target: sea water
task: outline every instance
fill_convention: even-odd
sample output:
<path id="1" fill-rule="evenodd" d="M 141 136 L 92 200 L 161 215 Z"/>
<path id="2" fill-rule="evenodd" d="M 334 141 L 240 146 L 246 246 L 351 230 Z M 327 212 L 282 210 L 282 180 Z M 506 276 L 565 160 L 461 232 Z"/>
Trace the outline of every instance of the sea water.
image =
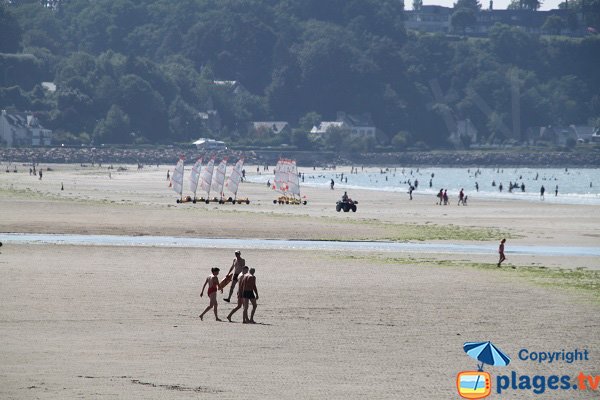
<path id="1" fill-rule="evenodd" d="M 159 236 L 96 235 L 15 233 L 0 233 L 0 241 L 9 244 L 46 244 L 96 246 L 160 247 L 213 248 L 286 250 L 343 251 L 367 251 L 435 253 L 484 254 L 495 253 L 497 249 L 496 244 L 478 243 L 473 244 L 443 243 L 364 241 L 323 241 L 301 240 L 251 239 L 238 238 L 237 239 Z M 511 245 L 506 254 L 520 254 L 554 256 L 585 256 L 600 257 L 600 247 L 562 246 L 543 246 Z"/>
<path id="2" fill-rule="evenodd" d="M 410 182 L 414 187 L 417 180 L 419 182 L 413 194 L 428 194 L 434 197 L 442 189 L 447 189 L 449 196 L 456 198 L 462 188 L 471 201 L 481 198 L 540 201 L 541 186 L 545 188 L 544 201 L 548 202 L 568 204 L 600 204 L 600 168 L 456 168 L 434 167 L 405 167 L 379 168 L 374 167 L 364 168 L 357 166 L 353 175 L 347 172 L 342 173 L 338 170 L 327 169 L 299 168 L 299 172 L 304 174 L 304 181 L 300 184 L 311 187 L 329 187 L 332 178 L 336 188 L 348 190 L 357 189 L 376 190 L 407 193 Z M 273 171 L 261 171 L 261 175 L 248 176 L 248 181 L 266 184 L 269 179 L 273 183 Z M 511 182 L 519 186 L 511 191 L 508 186 Z M 525 185 L 525 191 L 521 191 L 521 184 Z M 499 190 L 501 183 L 504 190 Z M 475 188 L 477 183 L 480 191 Z"/>

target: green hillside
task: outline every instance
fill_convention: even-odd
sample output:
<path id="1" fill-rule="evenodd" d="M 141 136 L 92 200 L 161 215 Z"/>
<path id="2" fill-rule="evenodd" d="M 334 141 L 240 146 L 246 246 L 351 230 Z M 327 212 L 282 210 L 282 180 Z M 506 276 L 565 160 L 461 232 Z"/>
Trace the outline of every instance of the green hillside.
<path id="1" fill-rule="evenodd" d="M 338 110 L 354 115 L 369 114 L 378 130 L 377 140 L 344 140 L 335 134 L 318 146 L 340 146 L 355 151 L 369 150 L 378 144 L 399 149 L 414 145 L 432 148 L 448 147 L 448 120 L 470 120 L 484 140 L 492 142 L 520 141 L 508 134 L 507 126 L 512 128 L 515 103 L 519 110 L 521 131 L 545 125 L 596 124 L 600 123 L 600 35 L 573 38 L 527 34 L 522 28 L 496 25 L 486 39 L 418 33 L 404 30 L 402 1 L 394 0 L 71 0 L 44 2 L 21 0 L 0 3 L 0 107 L 6 109 L 34 111 L 44 126 L 54 130 L 55 140 L 66 143 L 162 143 L 187 142 L 203 135 L 242 145 L 274 145 L 286 143 L 305 150 L 317 146 L 306 134 L 320 120 L 335 120 Z M 248 130 L 249 121 L 288 121 L 294 129 L 277 137 Z M 43 89 L 41 82 L 55 82 L 56 92 Z M 218 116 L 218 124 L 207 120 L 209 110 Z"/>

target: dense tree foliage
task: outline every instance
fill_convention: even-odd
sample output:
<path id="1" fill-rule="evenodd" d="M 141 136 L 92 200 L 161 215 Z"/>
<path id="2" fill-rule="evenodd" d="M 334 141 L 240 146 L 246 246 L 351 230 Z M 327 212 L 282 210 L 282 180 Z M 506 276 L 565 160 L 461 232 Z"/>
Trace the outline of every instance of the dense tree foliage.
<path id="1" fill-rule="evenodd" d="M 594 34 L 584 38 L 540 37 L 517 27 L 496 25 L 487 38 L 468 38 L 407 32 L 403 25 L 403 2 L 396 0 L 132 0 L 9 1 L 0 1 L 0 107 L 35 111 L 44 124 L 69 141 L 103 143 L 155 143 L 186 142 L 203 135 L 248 144 L 290 144 L 304 149 L 313 146 L 308 130 L 323 120 L 334 120 L 338 111 L 354 114 L 369 113 L 378 129 L 378 144 L 400 149 L 412 146 L 444 147 L 458 120 L 470 119 L 484 140 L 521 140 L 512 132 L 514 103 L 519 107 L 521 131 L 543 125 L 595 123 L 600 120 L 600 36 Z M 286 136 L 274 138 L 248 132 L 248 122 L 260 120 L 286 120 L 295 128 Z M 478 0 L 457 0 L 451 22 L 459 34 L 474 23 L 474 16 L 481 6 Z M 340 144 L 347 151 L 375 148 L 374 140 L 339 140 L 340 132 L 332 132 L 325 145 Z M 598 29 L 599 0 L 573 1 L 568 4 L 575 9 L 585 7 L 587 24 Z M 552 18 L 544 26 L 545 32 L 558 35 L 568 22 Z M 521 7 L 536 9 L 539 0 L 519 1 Z M 54 81 L 57 91 L 42 90 L 42 81 Z"/>

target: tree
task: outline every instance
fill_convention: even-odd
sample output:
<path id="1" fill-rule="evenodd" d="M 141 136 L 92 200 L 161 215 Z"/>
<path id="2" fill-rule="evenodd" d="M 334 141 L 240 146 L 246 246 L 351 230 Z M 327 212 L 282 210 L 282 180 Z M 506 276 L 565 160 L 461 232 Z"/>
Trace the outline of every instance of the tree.
<path id="1" fill-rule="evenodd" d="M 122 109 L 116 105 L 113 105 L 108 112 L 105 119 L 99 122 L 94 131 L 94 136 L 97 143 L 132 143 L 133 137 L 131 134 L 130 123 L 128 115 L 124 113 Z"/>
<path id="2" fill-rule="evenodd" d="M 454 5 L 454 10 L 464 9 L 468 9 L 473 11 L 475 12 L 480 11 L 481 7 L 481 3 L 477 0 L 457 0 L 457 1 Z"/>
<path id="3" fill-rule="evenodd" d="M 451 23 L 453 30 L 458 32 L 465 33 L 466 29 L 475 26 L 476 22 L 476 18 L 475 13 L 473 10 L 465 8 L 460 8 L 452 14 Z"/>
<path id="4" fill-rule="evenodd" d="M 0 3 L 0 53 L 15 53 L 20 49 L 20 45 L 22 33 L 21 27 L 11 10 L 4 4 Z"/>
<path id="5" fill-rule="evenodd" d="M 514 10 L 527 10 L 536 11 L 541 7 L 542 1 L 538 0 L 511 0 L 510 4 L 508 5 L 507 9 Z"/>
<path id="6" fill-rule="evenodd" d="M 320 124 L 322 120 L 322 116 L 319 114 L 313 111 L 311 111 L 304 115 L 299 121 L 299 126 L 303 129 L 307 131 L 311 130 L 313 126 L 316 126 Z"/>
<path id="7" fill-rule="evenodd" d="M 545 32 L 549 34 L 559 35 L 561 32 L 561 30 L 565 28 L 565 21 L 560 17 L 556 15 L 552 15 L 547 17 L 541 29 Z"/>

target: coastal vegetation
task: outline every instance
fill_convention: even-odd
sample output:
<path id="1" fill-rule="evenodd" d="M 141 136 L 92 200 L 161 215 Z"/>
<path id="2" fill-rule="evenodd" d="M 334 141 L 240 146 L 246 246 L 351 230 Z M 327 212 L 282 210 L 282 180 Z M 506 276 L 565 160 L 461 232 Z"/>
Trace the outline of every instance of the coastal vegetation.
<path id="1" fill-rule="evenodd" d="M 239 146 L 290 146 L 302 150 L 335 148 L 350 151 L 450 148 L 448 118 L 471 121 L 483 143 L 518 143 L 539 126 L 582 124 L 600 126 L 600 35 L 575 37 L 533 35 L 518 27 L 497 24 L 485 38 L 421 33 L 405 30 L 401 0 L 339 0 L 326 2 L 301 0 L 189 0 L 174 2 L 166 0 L 77 0 L 61 1 L 5 0 L 0 2 L 0 104 L 3 109 L 33 112 L 44 126 L 53 130 L 55 142 L 70 144 L 156 144 L 187 143 L 204 135 Z M 338 111 L 356 115 L 369 114 L 377 130 L 376 140 L 350 139 L 334 135 L 318 140 L 310 137 L 309 130 L 323 120 L 334 120 Z M 250 121 L 287 121 L 294 128 L 279 135 L 265 134 L 248 128 Z M 598 0 L 588 3 L 586 22 L 597 24 Z M 512 130 L 515 107 L 520 111 L 520 133 Z M 462 144 L 468 147 L 471 140 L 465 136 Z"/>

